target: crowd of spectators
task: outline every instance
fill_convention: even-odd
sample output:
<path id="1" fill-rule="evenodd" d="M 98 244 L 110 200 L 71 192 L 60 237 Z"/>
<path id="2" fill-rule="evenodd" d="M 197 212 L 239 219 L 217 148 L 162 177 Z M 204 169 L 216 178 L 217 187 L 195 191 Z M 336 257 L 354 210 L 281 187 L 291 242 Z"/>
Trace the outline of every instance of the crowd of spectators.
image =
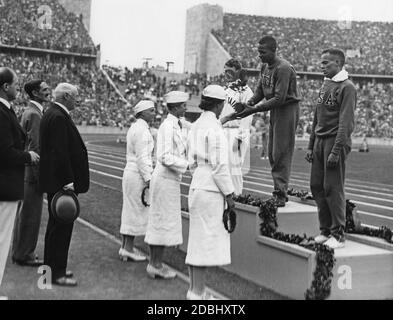
<path id="1" fill-rule="evenodd" d="M 155 102 L 160 113 L 162 113 L 163 108 L 164 96 L 168 91 L 179 89 L 179 83 L 173 80 L 169 81 L 164 77 L 162 78 L 155 75 L 152 70 L 144 68 L 135 68 L 131 70 L 127 68 L 104 65 L 103 68 L 113 81 L 129 104 L 134 105 L 142 99 L 149 99 Z"/>
<path id="2" fill-rule="evenodd" d="M 378 83 L 370 81 L 365 81 L 361 82 L 355 81 L 358 99 L 355 114 L 355 126 L 354 137 L 361 137 L 393 138 L 393 83 Z M 299 123 L 297 130 L 297 136 L 303 136 L 310 133 L 313 120 L 314 110 L 315 106 L 322 83 L 322 79 L 320 80 L 307 79 L 298 77 L 298 90 L 302 100 L 300 104 L 301 108 Z M 199 74 L 192 74 L 186 79 L 198 79 L 199 91 L 205 86 L 212 83 L 219 84 L 225 86 L 226 83 L 223 75 L 212 77 Z M 254 126 L 255 123 L 265 122 L 266 114 L 258 114 L 254 116 L 252 133 L 258 136 L 261 126 L 258 125 Z M 249 87 L 254 91 L 257 85 L 258 77 L 249 77 L 248 82 Z"/>
<path id="3" fill-rule="evenodd" d="M 363 74 L 393 74 L 393 66 L 387 62 L 393 60 L 393 23 L 379 22 L 362 22 L 352 21 L 349 25 L 340 21 L 310 20 L 295 18 L 285 18 L 236 14 L 224 14 L 224 25 L 222 30 L 212 31 L 218 40 L 227 50 L 232 57 L 240 59 L 245 67 L 259 68 L 259 61 L 256 49 L 257 41 L 263 35 L 273 35 L 278 41 L 279 53 L 293 64 L 298 71 L 319 71 L 319 61 L 321 50 L 330 47 L 338 47 L 348 52 L 347 69 L 350 73 Z"/>
<path id="4" fill-rule="evenodd" d="M 116 92 L 103 73 L 92 63 L 81 62 L 63 58 L 53 58 L 49 61 L 47 57 L 29 56 L 14 53 L 0 54 L 0 65 L 12 67 L 18 74 L 21 86 L 27 81 L 33 78 L 41 78 L 54 88 L 59 82 L 69 82 L 77 85 L 80 89 L 80 94 L 83 100 L 81 107 L 72 112 L 72 116 L 76 124 L 125 127 L 129 125 L 132 118 L 132 108 L 141 98 L 149 98 L 156 102 L 159 111 L 163 111 L 163 96 L 167 91 L 175 89 L 185 89 L 184 85 L 192 79 L 199 79 L 196 83 L 198 90 L 211 83 L 226 84 L 222 76 L 210 77 L 195 74 L 180 83 L 180 87 L 171 87 L 171 82 L 167 82 L 165 78 L 156 77 L 151 71 L 142 69 L 127 70 L 108 66 L 103 67 L 119 89 L 123 90 L 126 103 Z M 355 83 L 358 94 L 358 102 L 356 112 L 356 124 L 354 136 L 367 137 L 393 138 L 393 83 L 384 84 L 365 81 Z M 299 78 L 298 83 L 299 93 L 302 99 L 300 119 L 297 134 L 301 136 L 310 132 L 313 118 L 313 112 L 322 80 L 314 80 Z M 21 94 L 15 103 L 16 111 L 20 115 L 27 104 L 27 95 Z M 249 85 L 254 91 L 257 81 L 257 77 L 250 77 Z M 261 116 L 264 120 L 266 115 L 257 115 L 254 120 L 254 125 Z M 259 131 L 257 125 L 252 132 L 258 136 Z"/>
<path id="5" fill-rule="evenodd" d="M 132 113 L 131 107 L 126 104 L 119 96 L 104 76 L 96 66 L 94 62 L 90 63 L 74 61 L 69 59 L 61 58 L 57 59 L 37 56 L 25 56 L 20 53 L 0 53 L 0 65 L 9 67 L 15 70 L 19 78 L 20 87 L 23 88 L 24 83 L 34 78 L 40 78 L 47 82 L 53 89 L 59 82 L 67 82 L 78 85 L 82 99 L 82 105 L 71 113 L 76 124 L 80 124 L 110 126 L 126 126 Z M 27 97 L 22 89 L 18 99 L 14 104 L 18 115 L 22 113 L 28 101 Z"/>
<path id="6" fill-rule="evenodd" d="M 0 44 L 15 46 L 21 46 L 79 53 L 90 54 L 96 54 L 96 49 L 92 40 L 83 24 L 82 16 L 77 16 L 73 13 L 67 11 L 58 1 L 48 0 L 0 0 Z"/>

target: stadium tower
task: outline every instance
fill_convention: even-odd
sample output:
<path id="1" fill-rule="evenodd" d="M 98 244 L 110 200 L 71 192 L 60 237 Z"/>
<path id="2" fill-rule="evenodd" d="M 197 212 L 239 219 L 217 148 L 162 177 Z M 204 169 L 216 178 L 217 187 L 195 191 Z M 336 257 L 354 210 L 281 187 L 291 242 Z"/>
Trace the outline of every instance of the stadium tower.
<path id="1" fill-rule="evenodd" d="M 222 69 L 225 62 L 230 56 L 211 33 L 212 30 L 219 30 L 223 28 L 223 19 L 224 15 L 223 8 L 217 5 L 202 4 L 193 7 L 187 10 L 186 33 L 185 48 L 184 71 L 191 73 L 206 73 L 212 75 L 214 75 L 222 73 Z M 214 56 L 214 60 L 210 58 Z"/>
<path id="2" fill-rule="evenodd" d="M 67 10 L 74 13 L 78 16 L 82 15 L 83 19 L 83 22 L 87 30 L 90 32 L 90 28 L 91 8 L 91 4 L 92 0 L 58 0 L 64 7 Z"/>

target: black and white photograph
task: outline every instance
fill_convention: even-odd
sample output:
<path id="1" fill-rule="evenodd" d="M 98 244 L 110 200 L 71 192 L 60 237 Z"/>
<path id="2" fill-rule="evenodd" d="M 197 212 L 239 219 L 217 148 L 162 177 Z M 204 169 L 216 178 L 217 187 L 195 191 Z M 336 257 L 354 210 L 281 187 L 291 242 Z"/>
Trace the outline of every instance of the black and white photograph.
<path id="1" fill-rule="evenodd" d="M 328 300 L 393 300 L 393 1 L 314 0 L 0 0 L 0 302 L 27 300 L 32 301 L 129 301 L 140 319 L 251 318 L 251 309 L 261 309 L 251 301 Z"/>

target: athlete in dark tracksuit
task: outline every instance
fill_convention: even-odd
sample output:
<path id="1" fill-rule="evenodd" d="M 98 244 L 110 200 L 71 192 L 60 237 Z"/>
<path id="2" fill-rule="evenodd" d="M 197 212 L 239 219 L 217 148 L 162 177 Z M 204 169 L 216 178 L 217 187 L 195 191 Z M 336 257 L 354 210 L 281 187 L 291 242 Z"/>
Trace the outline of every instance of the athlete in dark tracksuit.
<path id="1" fill-rule="evenodd" d="M 342 71 L 331 79 L 325 79 L 319 94 L 319 98 L 317 104 L 308 148 L 313 156 L 309 159 L 312 164 L 310 185 L 312 193 L 317 204 L 321 234 L 327 237 L 330 235 L 334 236 L 339 242 L 344 242 L 344 232 L 346 207 L 344 187 L 345 175 L 345 162 L 351 149 L 351 135 L 354 129 L 354 115 L 356 104 L 356 89 L 353 83 L 349 80 L 346 71 Z M 337 159 L 334 166 L 329 165 L 330 160 L 329 156 Z"/>
<path id="2" fill-rule="evenodd" d="M 290 175 L 295 142 L 295 134 L 299 119 L 299 100 L 297 89 L 296 72 L 289 62 L 276 56 L 275 50 L 270 50 L 268 42 L 273 40 L 269 39 L 266 41 L 262 38 L 259 49 L 262 62 L 267 62 L 262 66 L 260 78 L 256 89 L 254 95 L 247 104 L 251 106 L 255 108 L 248 108 L 237 116 L 244 117 L 254 113 L 261 112 L 270 111 L 270 120 L 268 150 L 269 160 L 271 167 L 271 171 L 274 183 L 274 189 L 273 194 L 276 199 L 277 206 L 284 206 L 287 199 L 287 192 Z M 268 54 L 272 56 L 268 59 L 263 56 Z"/>
<path id="3" fill-rule="evenodd" d="M 295 136 L 299 118 L 299 98 L 297 92 L 296 73 L 293 67 L 284 59 L 277 58 L 277 61 L 271 66 L 265 65 L 262 67 L 260 80 L 253 98 L 254 103 L 257 103 L 264 98 L 267 100 L 259 107 L 259 111 L 266 111 L 270 110 L 270 124 L 269 129 L 268 152 L 269 160 L 271 167 L 271 171 L 274 183 L 274 190 L 273 194 L 282 199 L 287 198 L 287 192 L 290 175 L 295 142 Z"/>

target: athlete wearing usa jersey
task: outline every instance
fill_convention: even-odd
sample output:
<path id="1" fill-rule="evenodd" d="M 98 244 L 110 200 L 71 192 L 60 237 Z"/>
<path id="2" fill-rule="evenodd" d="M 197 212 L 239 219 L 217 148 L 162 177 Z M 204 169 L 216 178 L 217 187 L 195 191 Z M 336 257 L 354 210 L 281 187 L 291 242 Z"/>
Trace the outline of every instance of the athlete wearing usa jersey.
<path id="1" fill-rule="evenodd" d="M 235 113 L 235 106 L 240 103 L 245 104 L 253 96 L 253 92 L 247 84 L 246 74 L 238 60 L 234 59 L 230 59 L 226 63 L 224 67 L 225 78 L 228 83 L 226 90 L 226 99 L 223 110 L 220 116 L 221 123 L 223 123 L 223 127 L 229 143 L 229 161 L 230 171 L 236 195 L 241 195 L 243 187 L 243 176 L 249 169 L 250 149 L 249 151 L 252 119 L 252 116 L 241 119 L 236 119 L 229 122 L 229 116 Z"/>
<path id="2" fill-rule="evenodd" d="M 345 177 L 345 163 L 351 148 L 351 135 L 354 129 L 354 123 L 357 95 L 355 86 L 348 78 L 348 73 L 344 70 L 345 56 L 341 50 L 335 49 L 330 49 L 322 51 L 321 64 L 322 70 L 325 77 L 316 106 L 306 160 L 312 163 L 310 182 L 310 187 L 318 208 L 319 221 L 321 234 L 314 238 L 317 243 L 323 243 L 334 250 L 343 247 L 345 242 L 344 232 L 345 224 L 346 204 L 344 187 Z"/>

